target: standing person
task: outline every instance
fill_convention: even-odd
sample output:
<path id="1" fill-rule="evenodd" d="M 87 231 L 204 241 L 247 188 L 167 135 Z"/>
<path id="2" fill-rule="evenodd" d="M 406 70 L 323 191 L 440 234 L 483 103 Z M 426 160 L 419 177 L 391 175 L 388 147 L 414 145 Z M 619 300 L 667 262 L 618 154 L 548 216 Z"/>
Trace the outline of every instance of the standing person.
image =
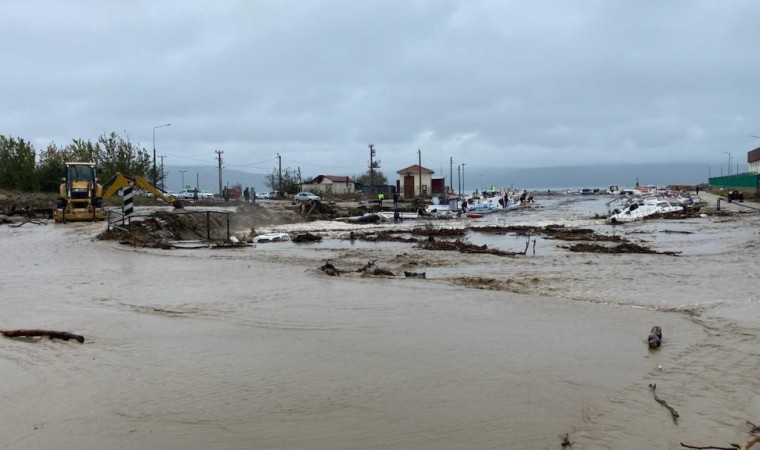
<path id="1" fill-rule="evenodd" d="M 393 195 L 393 203 L 394 209 L 397 209 L 398 206 L 399 196 L 398 192 L 394 192 Z"/>
<path id="2" fill-rule="evenodd" d="M 379 193 L 378 196 L 378 202 L 380 207 L 382 207 L 382 202 L 384 198 L 384 194 L 383 193 Z"/>
<path id="3" fill-rule="evenodd" d="M 249 187 L 246 187 L 243 192 L 244 198 L 245 203 L 248 203 L 249 201 L 250 196 L 250 192 L 248 188 Z"/>
<path id="4" fill-rule="evenodd" d="M 195 203 L 197 203 L 198 199 L 198 191 L 197 186 L 193 191 L 193 198 Z"/>
<path id="5" fill-rule="evenodd" d="M 251 196 L 251 202 L 255 204 L 256 194 L 255 188 L 254 190 L 252 187 Z"/>

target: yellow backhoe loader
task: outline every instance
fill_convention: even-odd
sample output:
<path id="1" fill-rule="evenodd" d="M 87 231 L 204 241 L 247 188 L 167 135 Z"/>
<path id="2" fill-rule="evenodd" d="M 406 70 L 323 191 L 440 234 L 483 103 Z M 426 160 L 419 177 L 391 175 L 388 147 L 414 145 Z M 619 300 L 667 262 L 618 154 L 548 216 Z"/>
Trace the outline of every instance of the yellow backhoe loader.
<path id="1" fill-rule="evenodd" d="M 87 162 L 71 162 L 66 164 L 66 175 L 63 179 L 59 189 L 60 196 L 56 202 L 56 206 L 53 213 L 53 217 L 56 222 L 77 221 L 92 221 L 105 219 L 105 212 L 102 199 L 103 189 L 97 180 L 95 164 Z"/>
<path id="2" fill-rule="evenodd" d="M 166 194 L 146 181 L 143 177 L 137 176 L 130 178 L 118 173 L 101 186 L 96 177 L 95 163 L 72 162 L 66 164 L 66 176 L 60 186 L 60 197 L 57 201 L 53 216 L 55 222 L 80 221 L 93 221 L 104 220 L 106 216 L 104 202 L 121 189 L 129 186 L 138 187 L 152 194 L 165 202 L 178 208 L 182 208 L 182 204 L 172 196 Z"/>

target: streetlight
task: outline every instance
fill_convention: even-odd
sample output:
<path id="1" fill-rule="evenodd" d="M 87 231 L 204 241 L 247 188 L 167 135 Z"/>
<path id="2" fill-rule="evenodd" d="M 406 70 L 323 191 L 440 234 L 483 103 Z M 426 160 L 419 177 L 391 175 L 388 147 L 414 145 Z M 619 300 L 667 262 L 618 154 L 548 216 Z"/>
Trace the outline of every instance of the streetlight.
<path id="1" fill-rule="evenodd" d="M 462 191 L 466 194 L 465 182 L 464 171 L 466 163 L 462 163 Z"/>
<path id="2" fill-rule="evenodd" d="M 155 134 L 155 130 L 158 128 L 167 127 L 172 125 L 168 122 L 167 124 L 156 126 L 153 127 L 153 185 L 155 186 L 157 183 L 157 178 L 156 157 Z"/>
<path id="3" fill-rule="evenodd" d="M 727 154 L 729 158 L 728 159 L 728 170 L 727 175 L 730 176 L 731 161 L 732 157 L 731 153 L 726 151 L 721 151 L 726 154 Z"/>
<path id="4" fill-rule="evenodd" d="M 178 172 L 182 173 L 181 174 L 182 185 L 180 189 L 181 190 L 185 189 L 184 176 L 185 172 L 187 172 L 187 170 L 179 170 Z"/>

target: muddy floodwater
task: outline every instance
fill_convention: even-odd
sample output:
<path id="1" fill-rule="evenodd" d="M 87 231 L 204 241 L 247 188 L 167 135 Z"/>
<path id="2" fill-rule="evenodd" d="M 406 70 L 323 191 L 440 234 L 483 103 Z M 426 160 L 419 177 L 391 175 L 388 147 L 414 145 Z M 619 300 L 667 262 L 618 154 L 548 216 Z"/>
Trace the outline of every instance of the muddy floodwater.
<path id="1" fill-rule="evenodd" d="M 469 225 L 562 225 L 590 228 L 681 255 L 575 253 L 563 248 L 569 243 L 535 235 L 535 254 L 508 257 L 415 249 L 414 244 L 343 239 L 350 227 L 329 221 L 280 226 L 278 231 L 312 231 L 326 237 L 316 244 L 281 242 L 234 249 L 149 250 L 96 239 L 104 224 L 0 226 L 2 329 L 35 328 L 68 331 L 86 336 L 85 344 L 46 339 L 0 338 L 0 449 L 557 449 L 565 432 L 577 449 L 676 449 L 680 443 L 723 445 L 747 440 L 748 422 L 760 423 L 760 307 L 757 268 L 760 255 L 760 219 L 757 215 L 652 221 L 609 228 L 590 216 L 605 211 L 602 198 L 558 197 L 539 201 L 541 207 L 474 220 Z M 470 242 L 508 251 L 524 251 L 526 237 L 470 232 L 465 236 Z M 331 278 L 317 269 L 327 261 L 350 272 L 372 261 L 400 276 L 366 277 L 354 272 Z M 653 324 L 663 327 L 663 346 L 650 352 L 645 339 Z M 675 424 L 668 410 L 655 401 L 648 384 L 681 415 Z M 462 221 L 436 221 L 431 227 L 462 227 Z M 426 272 L 426 279 L 404 279 L 403 271 Z M 361 230 L 392 228 L 391 224 Z"/>

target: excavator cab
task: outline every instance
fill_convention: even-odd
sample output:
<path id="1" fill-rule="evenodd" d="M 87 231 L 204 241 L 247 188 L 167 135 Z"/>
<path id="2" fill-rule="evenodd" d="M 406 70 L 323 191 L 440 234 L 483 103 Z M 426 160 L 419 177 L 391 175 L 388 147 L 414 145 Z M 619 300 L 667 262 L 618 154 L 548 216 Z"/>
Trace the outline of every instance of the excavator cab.
<path id="1" fill-rule="evenodd" d="M 77 221 L 96 221 L 105 219 L 102 196 L 103 190 L 96 177 L 95 163 L 83 162 L 71 162 L 66 164 L 66 175 L 59 188 L 59 197 L 56 203 L 56 207 L 53 213 L 53 217 L 56 222 Z"/>

